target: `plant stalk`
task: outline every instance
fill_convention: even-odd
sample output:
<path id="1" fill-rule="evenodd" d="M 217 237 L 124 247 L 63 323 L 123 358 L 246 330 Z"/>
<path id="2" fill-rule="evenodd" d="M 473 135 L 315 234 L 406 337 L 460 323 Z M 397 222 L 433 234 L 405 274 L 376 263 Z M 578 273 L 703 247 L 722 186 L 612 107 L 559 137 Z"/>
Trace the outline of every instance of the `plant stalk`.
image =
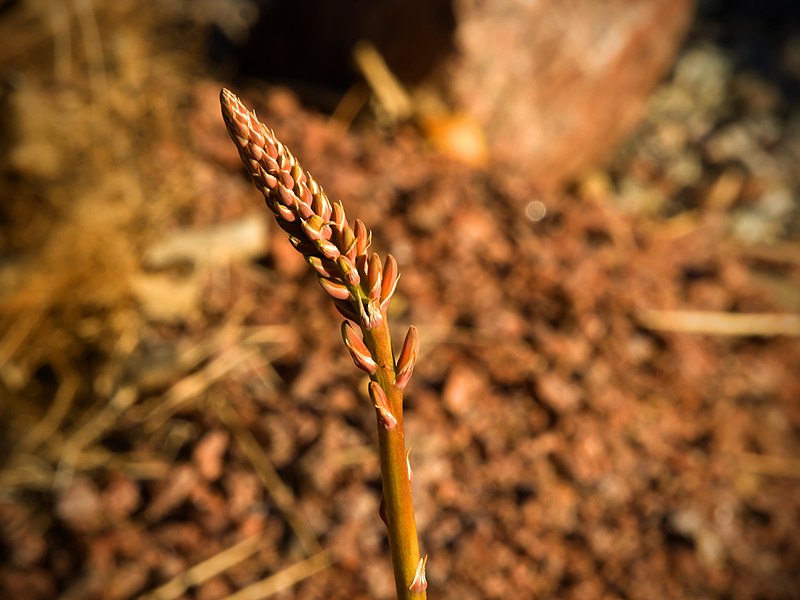
<path id="1" fill-rule="evenodd" d="M 383 262 L 377 253 L 368 254 L 372 234 L 358 218 L 350 227 L 341 201 L 331 202 L 321 187 L 271 131 L 230 91 L 223 89 L 220 96 L 223 119 L 243 162 L 281 228 L 289 234 L 289 240 L 317 273 L 319 283 L 333 301 L 336 308 L 347 320 L 342 325 L 343 340 L 356 365 L 371 376 L 369 391 L 377 413 L 383 492 L 381 515 L 387 526 L 398 600 L 418 600 L 426 598 L 425 560 L 420 558 L 411 489 L 411 470 L 406 453 L 403 424 L 403 390 L 411 377 L 419 348 L 419 335 L 416 327 L 410 326 L 396 363 L 392 348 L 386 310 L 397 284 L 399 273 L 396 260 L 389 254 Z M 363 339 L 359 338 L 350 322 L 360 325 Z"/>
<path id="2" fill-rule="evenodd" d="M 391 410 L 398 424 L 390 430 L 386 428 L 379 415 L 377 420 L 383 491 L 382 503 L 387 529 L 398 600 L 421 600 L 426 598 L 426 591 L 412 591 L 411 587 L 421 559 L 413 503 L 410 470 L 406 453 L 403 414 L 403 391 L 394 386 L 395 376 L 394 358 L 387 321 L 385 317 L 379 326 L 370 330 L 362 329 L 365 342 L 370 349 L 378 364 L 378 369 L 372 377 L 383 389 L 388 398 Z"/>

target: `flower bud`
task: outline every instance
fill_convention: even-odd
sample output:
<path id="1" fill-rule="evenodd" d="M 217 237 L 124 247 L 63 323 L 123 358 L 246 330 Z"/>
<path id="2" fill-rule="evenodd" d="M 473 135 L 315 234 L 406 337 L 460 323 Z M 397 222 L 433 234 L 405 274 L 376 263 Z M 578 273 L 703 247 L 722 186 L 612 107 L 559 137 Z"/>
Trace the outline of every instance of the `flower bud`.
<path id="1" fill-rule="evenodd" d="M 397 426 L 397 420 L 391 411 L 388 399 L 385 393 L 381 387 L 377 382 L 371 381 L 369 384 L 369 391 L 370 397 L 376 409 L 385 429 L 391 431 Z"/>
<path id="2" fill-rule="evenodd" d="M 331 209 L 331 213 L 329 219 L 338 227 L 342 228 L 347 226 L 347 220 L 345 214 L 344 208 L 341 202 L 337 200 L 332 204 Z"/>
<path id="3" fill-rule="evenodd" d="M 333 264 L 316 256 L 305 256 L 306 261 L 310 264 L 319 275 L 319 276 L 330 279 L 336 276 L 335 272 L 332 272 L 327 265 Z"/>
<path id="4" fill-rule="evenodd" d="M 396 373 L 394 385 L 399 389 L 404 389 L 411 377 L 418 356 L 419 348 L 419 334 L 416 327 L 410 326 L 406 336 L 397 361 L 395 373 Z"/>
<path id="5" fill-rule="evenodd" d="M 343 255 L 336 260 L 337 265 L 339 268 L 345 281 L 352 286 L 358 286 L 360 282 L 360 277 L 357 269 L 354 263 L 347 256 Z"/>
<path id="6" fill-rule="evenodd" d="M 335 299 L 345 300 L 350 298 L 350 292 L 346 285 L 324 278 L 319 278 L 318 281 L 328 295 Z"/>
<path id="7" fill-rule="evenodd" d="M 353 327 L 348 321 L 344 321 L 341 328 L 342 336 L 344 342 L 356 366 L 371 375 L 377 371 L 378 366 L 372 357 L 368 349 Z"/>
<path id="8" fill-rule="evenodd" d="M 383 270 L 380 299 L 381 303 L 381 308 L 384 312 L 387 309 L 389 302 L 395 291 L 399 277 L 399 271 L 397 263 L 395 259 L 392 255 L 387 255 Z"/>
<path id="9" fill-rule="evenodd" d="M 373 253 L 370 258 L 367 271 L 367 288 L 365 291 L 368 297 L 372 300 L 380 300 L 381 283 L 382 275 L 382 266 L 380 257 L 377 253 Z"/>
<path id="10" fill-rule="evenodd" d="M 336 245 L 329 241 L 324 239 L 316 239 L 318 240 L 313 240 L 313 244 L 320 253 L 324 257 L 330 260 L 335 260 L 340 256 L 340 252 L 336 246 Z"/>
<path id="11" fill-rule="evenodd" d="M 314 214 L 301 221 L 301 224 L 304 232 L 309 240 L 314 241 L 322 239 L 326 240 L 330 238 L 331 234 L 330 226 L 326 225 L 322 218 L 315 214 Z"/>
<path id="12" fill-rule="evenodd" d="M 371 233 L 360 219 L 356 219 L 353 227 L 357 242 L 356 243 L 356 255 L 364 255 L 371 242 Z"/>

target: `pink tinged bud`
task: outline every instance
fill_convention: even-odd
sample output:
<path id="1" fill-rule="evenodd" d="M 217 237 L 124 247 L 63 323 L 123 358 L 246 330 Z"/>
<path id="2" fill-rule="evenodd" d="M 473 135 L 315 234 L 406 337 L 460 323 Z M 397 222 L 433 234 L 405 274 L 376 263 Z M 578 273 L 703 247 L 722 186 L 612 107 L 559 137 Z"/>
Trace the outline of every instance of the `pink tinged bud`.
<path id="1" fill-rule="evenodd" d="M 340 232 L 339 236 L 341 241 L 340 247 L 343 249 L 343 253 L 347 255 L 350 260 L 354 261 L 356 257 L 356 239 L 353 230 L 345 224 L 339 228 Z"/>
<path id="2" fill-rule="evenodd" d="M 296 206 L 298 200 L 295 195 L 279 182 L 275 189 L 276 197 L 277 201 L 287 207 L 292 208 Z"/>
<path id="3" fill-rule="evenodd" d="M 395 386 L 399 389 L 404 389 L 411 377 L 418 356 L 420 339 L 418 331 L 416 327 L 410 326 L 406 336 L 397 361 L 396 367 Z"/>
<path id="4" fill-rule="evenodd" d="M 328 295 L 335 299 L 342 300 L 350 299 L 350 291 L 345 285 L 329 279 L 319 278 L 318 281 Z"/>
<path id="5" fill-rule="evenodd" d="M 274 160 L 278 154 L 276 145 L 272 141 L 268 139 L 265 146 L 265 150 L 268 156 Z"/>
<path id="6" fill-rule="evenodd" d="M 367 275 L 367 289 L 365 290 L 368 296 L 372 300 L 380 300 L 382 269 L 381 259 L 377 253 L 373 253 L 370 258 Z"/>
<path id="7" fill-rule="evenodd" d="M 309 240 L 314 241 L 322 239 L 329 239 L 331 234 L 331 229 L 325 223 L 321 217 L 313 214 L 301 222 L 302 228 Z"/>
<path id="8" fill-rule="evenodd" d="M 291 177 L 295 182 L 304 183 L 306 179 L 305 174 L 299 164 L 294 163 L 291 168 L 290 173 Z"/>
<path id="9" fill-rule="evenodd" d="M 297 182 L 294 187 L 293 190 L 300 200 L 306 204 L 311 205 L 313 201 L 313 197 L 309 190 L 303 183 Z"/>
<path id="10" fill-rule="evenodd" d="M 355 257 L 355 263 L 360 273 L 362 278 L 366 280 L 368 276 L 368 257 L 364 254 L 360 254 Z"/>
<path id="11" fill-rule="evenodd" d="M 345 281 L 352 286 L 358 286 L 360 282 L 360 276 L 354 263 L 347 256 L 343 255 L 338 258 L 336 262 L 340 270 Z"/>
<path id="12" fill-rule="evenodd" d="M 307 219 L 313 216 L 315 216 L 310 206 L 302 201 L 298 201 L 296 210 L 299 215 L 302 219 Z"/>
<path id="13" fill-rule="evenodd" d="M 265 157 L 264 161 L 265 168 L 269 173 L 274 174 L 279 174 L 280 168 L 277 162 L 274 158 L 270 157 Z M 277 182 L 277 175 L 275 175 L 276 179 Z"/>
<path id="14" fill-rule="evenodd" d="M 296 221 L 296 216 L 292 210 L 281 204 L 273 202 L 270 206 L 275 215 L 282 220 L 290 223 Z"/>
<path id="15" fill-rule="evenodd" d="M 324 239 L 318 239 L 313 241 L 313 243 L 316 248 L 324 258 L 331 260 L 335 260 L 341 255 L 336 245 L 329 241 Z"/>
<path id="16" fill-rule="evenodd" d="M 415 574 L 414 578 L 409 588 L 410 591 L 417 593 L 425 592 L 427 589 L 426 570 L 427 560 L 427 554 L 424 558 L 420 558 Z"/>
<path id="17" fill-rule="evenodd" d="M 263 155 L 263 150 L 259 146 L 253 143 L 248 146 L 248 152 L 252 160 L 256 163 L 253 167 L 254 170 L 257 170 L 257 164 L 261 159 Z"/>
<path id="18" fill-rule="evenodd" d="M 253 127 L 250 132 L 251 138 L 252 143 L 259 148 L 265 146 L 265 141 L 264 136 L 260 133 L 256 127 Z M 253 120 L 258 123 L 258 119 L 255 115 L 255 111 L 253 111 Z"/>
<path id="19" fill-rule="evenodd" d="M 322 194 L 318 193 L 312 195 L 312 199 L 309 203 L 315 214 L 319 215 L 322 219 L 326 221 L 330 220 L 331 212 L 331 206 L 329 200 Z"/>
<path id="20" fill-rule="evenodd" d="M 371 233 L 360 219 L 356 219 L 353 227 L 356 240 L 356 255 L 364 255 L 371 242 Z"/>
<path id="21" fill-rule="evenodd" d="M 295 183 L 292 177 L 284 168 L 286 161 L 286 155 L 280 155 L 278 164 L 280 168 L 277 173 L 279 179 L 281 184 L 288 190 L 292 190 Z"/>
<path id="22" fill-rule="evenodd" d="M 387 309 L 389 302 L 395 291 L 399 277 L 399 271 L 397 263 L 395 259 L 392 255 L 388 255 L 384 267 L 382 279 L 380 299 L 381 301 L 381 308 L 384 312 Z"/>
<path id="23" fill-rule="evenodd" d="M 344 321 L 341 329 L 344 342 L 349 351 L 356 366 L 370 375 L 374 374 L 379 367 L 372 357 L 367 347 L 358 335 L 353 327 L 348 321 Z"/>
<path id="24" fill-rule="evenodd" d="M 320 258 L 315 256 L 305 256 L 306 260 L 315 270 L 320 276 L 326 278 L 330 279 L 335 277 L 335 273 L 330 270 L 326 265 L 327 264 L 332 266 L 331 263 Z"/>
<path id="25" fill-rule="evenodd" d="M 335 201 L 331 206 L 332 211 L 330 216 L 330 220 L 334 222 L 337 226 L 341 228 L 347 226 L 347 221 L 343 205 L 340 201 Z"/>
<path id="26" fill-rule="evenodd" d="M 277 183 L 277 178 L 267 172 L 263 167 L 259 165 L 258 170 L 258 179 L 262 182 L 263 186 L 270 190 L 276 187 Z M 262 189 L 263 194 L 265 190 Z"/>
<path id="27" fill-rule="evenodd" d="M 332 207 L 330 202 L 324 194 L 320 194 L 323 200 L 321 212 L 319 213 L 325 220 L 330 221 L 332 213 Z"/>
<path id="28" fill-rule="evenodd" d="M 397 426 L 397 420 L 391 411 L 388 399 L 384 391 L 377 382 L 371 381 L 369 384 L 369 391 L 370 397 L 378 413 L 378 415 L 385 429 L 391 431 Z"/>

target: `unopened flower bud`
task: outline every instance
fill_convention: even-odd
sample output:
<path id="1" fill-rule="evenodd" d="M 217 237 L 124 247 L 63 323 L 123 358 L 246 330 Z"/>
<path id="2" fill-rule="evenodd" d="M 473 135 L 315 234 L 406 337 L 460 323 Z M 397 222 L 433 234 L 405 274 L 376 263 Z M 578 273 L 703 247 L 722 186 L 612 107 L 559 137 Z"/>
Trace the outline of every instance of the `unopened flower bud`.
<path id="1" fill-rule="evenodd" d="M 365 291 L 370 299 L 379 301 L 380 297 L 382 273 L 382 266 L 380 257 L 377 253 L 373 253 L 370 258 L 367 270 L 367 288 Z"/>
<path id="2" fill-rule="evenodd" d="M 377 371 L 378 366 L 372 357 L 370 351 L 358 335 L 353 327 L 348 321 L 344 321 L 341 328 L 342 336 L 344 342 L 356 366 L 371 375 Z"/>
<path id="3" fill-rule="evenodd" d="M 412 325 L 409 328 L 399 355 L 396 366 L 395 387 L 400 389 L 404 389 L 411 377 L 418 356 L 419 348 L 419 334 L 417 328 Z"/>
<path id="4" fill-rule="evenodd" d="M 397 425 L 397 420 L 391 410 L 387 396 L 381 387 L 377 382 L 371 381 L 369 384 L 369 394 L 385 429 L 392 431 Z"/>
<path id="5" fill-rule="evenodd" d="M 392 255 L 387 255 L 383 270 L 380 299 L 381 303 L 381 308 L 384 312 L 387 309 L 389 302 L 395 291 L 399 277 L 399 271 L 397 262 Z"/>
<path id="6" fill-rule="evenodd" d="M 353 227 L 355 236 L 357 241 L 356 244 L 356 255 L 364 255 L 371 242 L 371 233 L 360 219 L 356 219 Z"/>
<path id="7" fill-rule="evenodd" d="M 352 286 L 357 286 L 360 282 L 360 277 L 357 269 L 354 263 L 346 255 L 342 255 L 337 258 L 336 262 L 346 282 Z"/>
<path id="8" fill-rule="evenodd" d="M 345 300 L 350 298 L 350 292 L 346 285 L 325 278 L 319 278 L 318 281 L 328 295 L 335 299 Z"/>

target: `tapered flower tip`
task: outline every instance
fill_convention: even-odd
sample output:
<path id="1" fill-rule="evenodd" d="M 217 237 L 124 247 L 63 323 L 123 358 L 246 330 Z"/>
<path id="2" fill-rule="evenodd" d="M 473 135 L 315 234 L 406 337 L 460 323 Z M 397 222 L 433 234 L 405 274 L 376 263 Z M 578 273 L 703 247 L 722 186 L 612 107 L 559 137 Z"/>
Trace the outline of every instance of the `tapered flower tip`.
<path id="1" fill-rule="evenodd" d="M 382 310 L 386 311 L 390 300 L 395 291 L 399 277 L 399 269 L 395 258 L 389 254 L 386 259 L 382 276 L 380 297 Z"/>
<path id="2" fill-rule="evenodd" d="M 411 377 L 418 356 L 420 340 L 418 331 L 416 327 L 410 326 L 397 360 L 396 369 L 395 386 L 400 389 L 404 389 Z"/>
<path id="3" fill-rule="evenodd" d="M 250 116 L 246 108 L 239 98 L 234 93 L 227 89 L 223 88 L 220 94 L 220 102 L 224 119 L 229 128 L 235 123 L 241 126 L 249 124 L 250 120 Z M 241 128 L 240 130 L 236 132 L 241 134 Z"/>
<path id="4" fill-rule="evenodd" d="M 238 101 L 238 97 L 232 92 L 226 88 L 222 88 L 220 95 L 220 102 L 223 107 L 229 107 Z"/>

